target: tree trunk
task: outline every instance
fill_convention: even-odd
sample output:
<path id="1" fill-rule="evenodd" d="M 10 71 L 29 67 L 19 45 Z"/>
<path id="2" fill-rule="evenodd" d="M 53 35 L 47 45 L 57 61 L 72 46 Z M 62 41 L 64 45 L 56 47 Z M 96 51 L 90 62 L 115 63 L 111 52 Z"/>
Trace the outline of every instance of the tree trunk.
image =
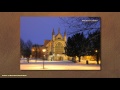
<path id="1" fill-rule="evenodd" d="M 79 62 L 81 62 L 80 57 L 82 56 L 77 57 L 79 58 Z"/>
<path id="2" fill-rule="evenodd" d="M 29 64 L 29 57 L 27 57 L 27 61 Z"/>
<path id="3" fill-rule="evenodd" d="M 99 64 L 99 59 L 98 52 L 96 57 L 97 57 L 96 61 L 97 59 L 97 64 Z"/>

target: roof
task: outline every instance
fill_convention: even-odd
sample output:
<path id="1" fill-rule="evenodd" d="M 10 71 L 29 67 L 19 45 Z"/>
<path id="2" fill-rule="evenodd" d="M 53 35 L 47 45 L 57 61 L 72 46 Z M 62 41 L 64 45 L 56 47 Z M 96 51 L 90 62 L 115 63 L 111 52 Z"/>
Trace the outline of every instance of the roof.
<path id="1" fill-rule="evenodd" d="M 44 46 L 45 46 L 52 40 L 45 40 L 44 42 Z"/>
<path id="2" fill-rule="evenodd" d="M 61 37 L 62 37 L 61 33 L 59 33 L 54 37 L 58 37 L 56 36 L 61 35 Z"/>

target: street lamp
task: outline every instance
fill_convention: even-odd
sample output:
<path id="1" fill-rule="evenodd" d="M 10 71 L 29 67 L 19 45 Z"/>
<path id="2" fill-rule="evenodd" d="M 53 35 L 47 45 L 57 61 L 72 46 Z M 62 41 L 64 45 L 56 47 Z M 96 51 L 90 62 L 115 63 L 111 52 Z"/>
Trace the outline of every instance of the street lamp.
<path id="1" fill-rule="evenodd" d="M 96 54 L 98 51 L 99 50 L 95 50 Z"/>
<path id="2" fill-rule="evenodd" d="M 46 49 L 42 49 L 43 53 L 46 52 Z M 44 57 L 43 59 L 43 70 L 44 68 Z"/>
<path id="3" fill-rule="evenodd" d="M 98 58 L 98 50 L 95 50 L 96 54 L 97 65 L 98 63 L 99 65 Z"/>

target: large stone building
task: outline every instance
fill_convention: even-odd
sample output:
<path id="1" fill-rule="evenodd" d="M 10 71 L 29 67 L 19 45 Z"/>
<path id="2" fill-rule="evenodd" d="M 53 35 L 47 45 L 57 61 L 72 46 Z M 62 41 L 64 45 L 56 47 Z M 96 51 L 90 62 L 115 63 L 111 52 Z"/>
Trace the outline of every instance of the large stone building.
<path id="1" fill-rule="evenodd" d="M 64 47 L 66 46 L 67 37 L 66 32 L 65 30 L 63 37 L 60 31 L 60 27 L 58 30 L 58 32 L 55 36 L 54 28 L 51 35 L 52 39 L 50 40 L 44 40 L 44 45 L 34 45 L 32 48 L 32 56 L 30 57 L 35 58 L 35 57 L 39 58 L 44 59 L 51 61 L 55 61 L 68 60 L 72 60 L 72 57 L 70 57 L 66 55 L 65 56 L 65 51 Z M 81 56 L 81 60 L 96 60 L 96 57 L 94 56 Z M 77 55 L 76 57 L 75 57 L 77 61 L 78 59 Z M 42 51 L 45 50 L 45 52 Z"/>
<path id="2" fill-rule="evenodd" d="M 69 56 L 65 55 L 65 51 L 64 48 L 66 44 L 67 38 L 66 32 L 65 30 L 63 37 L 60 31 L 60 27 L 58 30 L 58 34 L 57 32 L 56 36 L 53 28 L 52 35 L 51 34 L 52 38 L 51 40 L 46 40 L 44 41 L 44 45 L 42 46 L 38 46 L 37 50 L 39 53 L 40 55 L 41 53 L 41 57 L 42 55 L 45 59 L 53 61 L 52 60 L 60 61 L 58 60 L 70 60 L 71 58 L 72 57 L 67 57 Z M 32 57 L 35 57 L 35 53 L 34 52 L 36 48 L 36 47 L 33 46 L 32 51 Z M 44 52 L 42 52 L 43 49 L 47 50 Z"/>

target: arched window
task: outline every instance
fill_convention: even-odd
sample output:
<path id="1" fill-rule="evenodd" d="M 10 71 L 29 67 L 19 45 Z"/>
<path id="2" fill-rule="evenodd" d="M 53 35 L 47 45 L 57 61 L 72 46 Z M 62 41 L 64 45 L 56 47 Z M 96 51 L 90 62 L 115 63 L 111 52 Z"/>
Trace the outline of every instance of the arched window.
<path id="1" fill-rule="evenodd" d="M 55 53 L 58 54 L 62 54 L 64 50 L 64 48 L 62 44 L 63 43 L 58 42 L 55 47 Z"/>

